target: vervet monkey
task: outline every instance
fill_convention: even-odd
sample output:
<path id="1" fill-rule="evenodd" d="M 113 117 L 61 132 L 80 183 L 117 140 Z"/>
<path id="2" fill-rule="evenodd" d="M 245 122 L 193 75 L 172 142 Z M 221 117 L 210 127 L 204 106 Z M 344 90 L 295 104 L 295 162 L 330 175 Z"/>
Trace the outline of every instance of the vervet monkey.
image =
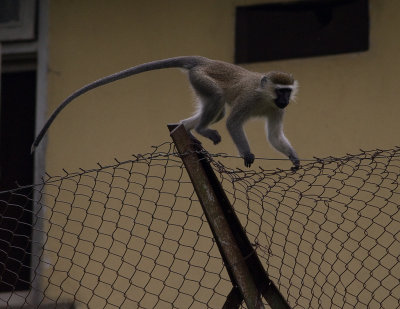
<path id="1" fill-rule="evenodd" d="M 218 121 L 224 117 L 226 104 L 231 107 L 226 126 L 240 154 L 244 159 L 245 166 L 250 167 L 255 158 L 251 150 L 243 128 L 244 122 L 253 117 L 266 117 L 266 128 L 268 139 L 272 146 L 289 158 L 297 169 L 300 163 L 296 153 L 283 133 L 283 122 L 284 110 L 297 91 L 297 81 L 289 74 L 281 72 L 258 73 L 249 71 L 239 66 L 198 56 L 182 56 L 142 64 L 102 78 L 87 85 L 73 93 L 60 104 L 47 121 L 32 145 L 33 152 L 58 114 L 73 100 L 88 91 L 106 84 L 137 74 L 148 71 L 167 68 L 182 68 L 187 70 L 190 83 L 198 99 L 198 111 L 191 117 L 180 121 L 190 134 L 192 128 L 201 135 L 210 139 L 216 145 L 222 140 L 217 130 L 209 129 L 209 125 Z"/>

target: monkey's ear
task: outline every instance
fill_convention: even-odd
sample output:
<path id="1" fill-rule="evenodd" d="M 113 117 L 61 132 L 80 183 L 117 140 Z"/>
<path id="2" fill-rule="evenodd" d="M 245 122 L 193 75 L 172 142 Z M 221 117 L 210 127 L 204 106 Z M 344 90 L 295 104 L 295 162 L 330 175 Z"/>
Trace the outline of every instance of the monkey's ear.
<path id="1" fill-rule="evenodd" d="M 267 76 L 263 76 L 260 83 L 261 83 L 261 87 L 264 88 L 266 84 L 268 79 Z"/>

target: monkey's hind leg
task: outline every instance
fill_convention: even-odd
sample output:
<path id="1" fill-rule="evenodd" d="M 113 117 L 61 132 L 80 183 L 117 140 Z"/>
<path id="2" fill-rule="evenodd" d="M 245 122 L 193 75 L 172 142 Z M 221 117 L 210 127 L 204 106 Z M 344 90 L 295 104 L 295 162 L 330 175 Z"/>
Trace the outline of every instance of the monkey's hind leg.
<path id="1" fill-rule="evenodd" d="M 202 133 L 199 133 L 210 139 L 215 143 L 213 144 L 218 144 L 221 140 L 221 138 L 217 130 L 210 129 L 206 127 L 207 128 L 204 128 Z M 225 115 L 225 107 L 223 107 L 222 110 L 219 111 L 217 117 L 209 124 L 215 123 L 221 120 Z M 200 128 L 195 129 L 198 131 L 199 129 Z"/>
<path id="2" fill-rule="evenodd" d="M 191 117 L 188 118 L 180 121 L 181 124 L 183 124 L 189 135 L 193 141 L 194 142 L 198 144 L 202 144 L 201 143 L 192 133 L 191 130 L 195 128 L 197 125 L 200 119 L 200 115 L 201 114 L 197 113 Z"/>
<path id="3" fill-rule="evenodd" d="M 196 132 L 209 139 L 215 144 L 217 144 L 221 141 L 221 137 L 218 131 L 208 128 L 209 125 L 221 119 L 224 114 L 224 107 L 223 92 L 215 81 L 204 72 L 200 70 L 189 71 L 189 78 L 192 86 L 198 97 L 200 107 L 196 116 L 199 116 L 198 121 L 195 127 Z"/>
<path id="4" fill-rule="evenodd" d="M 216 118 L 213 122 L 213 123 L 217 123 L 219 121 L 223 118 L 224 118 L 225 114 L 225 107 L 223 107 L 223 108 L 220 112 Z"/>
<path id="5" fill-rule="evenodd" d="M 205 137 L 210 139 L 214 144 L 218 144 L 221 140 L 221 137 L 217 130 L 212 129 L 208 128 L 209 125 L 219 120 L 223 117 L 224 113 L 221 109 L 220 104 L 216 104 L 216 102 L 208 102 L 203 104 L 200 115 L 200 119 L 198 124 L 195 129 L 199 134 Z M 222 105 L 222 109 L 225 107 Z"/>
<path id="6" fill-rule="evenodd" d="M 191 138 L 195 143 L 201 144 L 201 142 L 192 134 L 191 130 L 194 129 L 200 134 L 208 138 L 213 141 L 214 145 L 220 142 L 221 138 L 218 132 L 215 130 L 210 129 L 206 127 L 202 129 L 201 128 L 199 132 L 199 125 L 203 112 L 202 114 L 201 108 L 195 115 L 189 118 L 180 121 L 184 126 Z M 218 118 L 223 118 L 219 116 Z"/>

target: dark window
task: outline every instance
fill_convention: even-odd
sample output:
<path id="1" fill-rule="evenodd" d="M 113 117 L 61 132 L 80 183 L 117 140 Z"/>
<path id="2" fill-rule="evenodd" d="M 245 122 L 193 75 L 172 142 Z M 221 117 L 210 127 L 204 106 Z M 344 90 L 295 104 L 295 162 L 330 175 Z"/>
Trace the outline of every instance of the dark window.
<path id="1" fill-rule="evenodd" d="M 17 21 L 20 19 L 19 12 L 20 10 L 19 5 L 20 7 L 20 3 L 19 1 L 11 0 L 4 0 L 0 1 L 0 23 L 4 23 L 8 22 Z"/>
<path id="2" fill-rule="evenodd" d="M 3 73 L 1 77 L 0 133 L 0 191 L 16 188 L 16 182 L 20 185 L 33 184 L 33 158 L 30 154 L 30 145 L 33 139 L 35 112 L 36 71 L 13 73 Z M 1 199 L 9 202 L 0 201 L 0 292 L 29 289 L 30 284 L 30 262 L 32 227 L 32 203 L 21 195 L 8 195 L 2 194 Z"/>
<path id="3" fill-rule="evenodd" d="M 237 63 L 264 61 L 335 54 L 364 51 L 368 50 L 369 44 L 369 23 L 368 0 L 309 0 L 301 1 L 237 7 L 236 15 L 235 59 Z"/>

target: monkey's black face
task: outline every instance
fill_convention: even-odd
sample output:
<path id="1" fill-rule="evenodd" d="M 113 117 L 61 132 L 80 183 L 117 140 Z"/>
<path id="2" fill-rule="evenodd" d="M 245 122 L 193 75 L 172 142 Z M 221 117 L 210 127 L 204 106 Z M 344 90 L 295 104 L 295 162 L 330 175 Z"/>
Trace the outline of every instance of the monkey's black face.
<path id="1" fill-rule="evenodd" d="M 282 109 L 286 107 L 289 103 L 292 90 L 291 88 L 276 88 L 275 90 L 276 94 L 275 105 L 276 103 L 277 107 Z"/>

